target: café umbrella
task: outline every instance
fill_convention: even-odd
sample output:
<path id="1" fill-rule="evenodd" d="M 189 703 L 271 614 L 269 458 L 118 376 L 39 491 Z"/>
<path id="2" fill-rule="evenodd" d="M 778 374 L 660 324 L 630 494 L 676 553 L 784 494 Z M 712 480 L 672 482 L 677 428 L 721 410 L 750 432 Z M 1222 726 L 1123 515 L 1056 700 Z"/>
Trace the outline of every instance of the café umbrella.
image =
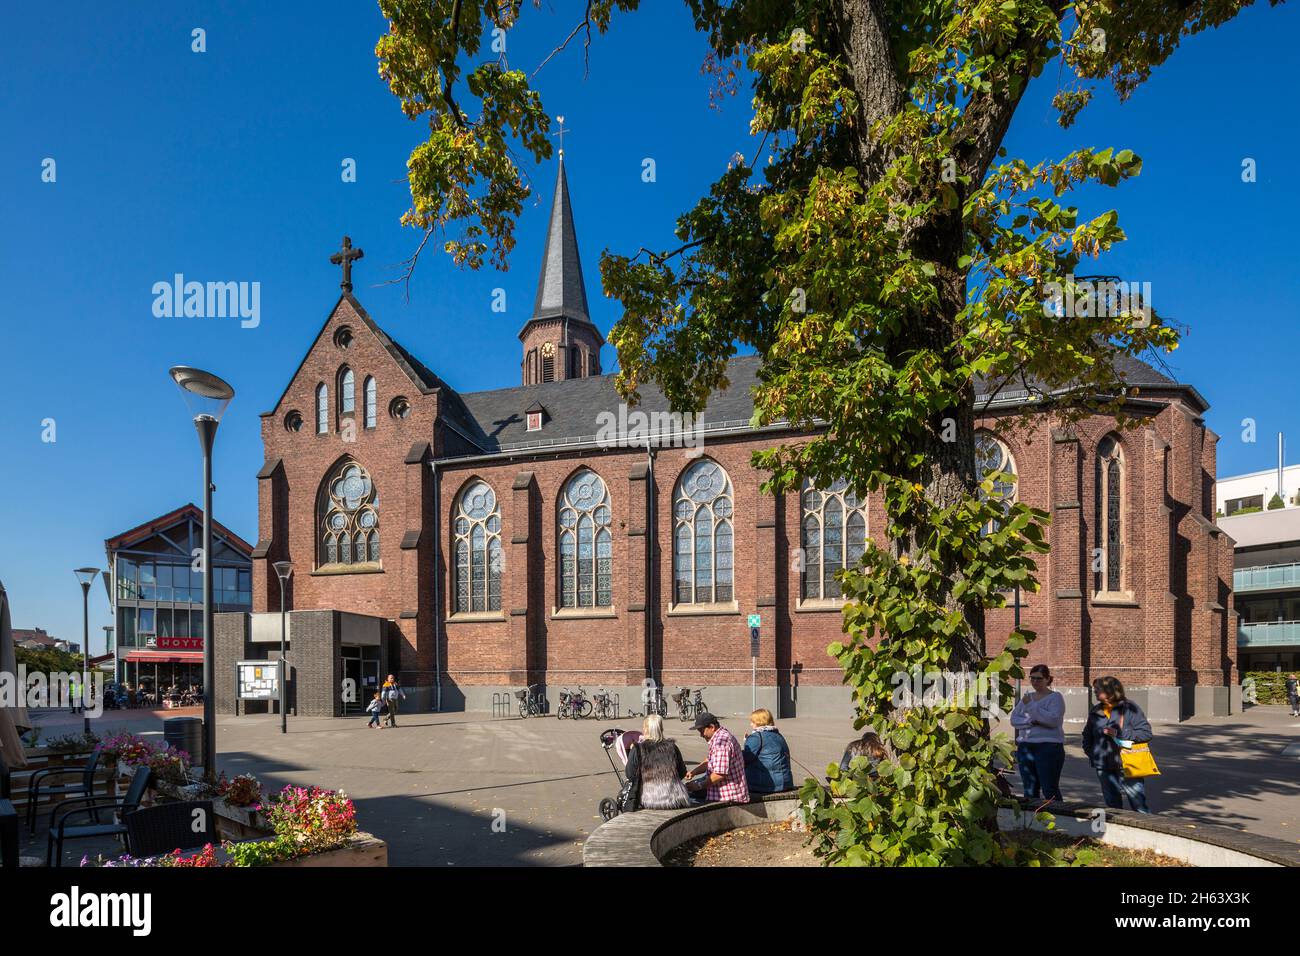
<path id="1" fill-rule="evenodd" d="M 2 582 L 0 582 L 0 675 L 9 675 L 0 679 L 6 681 L 14 694 L 15 700 L 8 700 L 9 694 L 0 695 L 0 755 L 9 768 L 25 767 L 27 762 L 19 734 L 32 728 L 17 681 L 18 674 L 8 597 Z"/>

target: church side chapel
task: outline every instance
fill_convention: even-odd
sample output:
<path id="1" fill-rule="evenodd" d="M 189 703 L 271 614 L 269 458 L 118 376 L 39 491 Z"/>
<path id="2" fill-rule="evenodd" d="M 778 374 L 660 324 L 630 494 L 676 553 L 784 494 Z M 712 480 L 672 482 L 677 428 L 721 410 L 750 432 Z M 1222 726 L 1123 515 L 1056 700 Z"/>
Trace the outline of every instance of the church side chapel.
<path id="1" fill-rule="evenodd" d="M 621 412 L 613 377 L 602 373 L 603 336 L 590 317 L 562 150 L 533 313 L 520 331 L 520 385 L 462 394 L 387 334 L 353 294 L 352 271 L 364 253 L 347 239 L 331 260 L 342 269 L 341 292 L 275 406 L 260 416 L 266 463 L 258 474 L 259 532 L 253 555 L 253 613 L 217 616 L 218 706 L 234 712 L 233 662 L 278 656 L 281 584 L 272 564 L 291 559 L 295 569 L 285 591 L 295 712 L 316 715 L 360 713 L 373 682 L 398 672 L 415 709 L 491 710 L 493 696 L 540 684 L 553 705 L 565 686 L 618 693 L 622 711 L 638 710 L 647 680 L 667 689 L 704 687 L 704 699 L 717 714 L 747 713 L 751 706 L 750 614 L 760 615 L 756 702 L 781 716 L 846 713 L 852 704 L 826 644 L 841 637 L 842 602 L 834 572 L 858 559 L 868 535 L 881 541 L 883 508 L 841 484 L 779 497 L 759 493 L 764 474 L 750 466 L 752 451 L 801 437 L 782 427 L 750 427 L 758 357 L 733 358 L 728 389 L 713 395 L 698 424 L 702 442 L 612 442 L 598 435 L 600 418 Z M 1141 362 L 1127 360 L 1124 414 L 1140 423 L 1123 431 L 1103 415 L 1064 427 L 1044 412 L 1015 427 L 1031 394 L 1010 387 L 978 397 L 977 454 L 981 470 L 1010 472 L 1019 479 L 994 490 L 1049 511 L 1051 553 L 1039 559 L 1040 592 L 1019 595 L 1021 620 L 1039 634 L 1029 660 L 1050 665 L 1075 717 L 1085 713 L 1089 681 L 1113 673 L 1155 721 L 1238 711 L 1235 625 L 1230 619 L 1232 545 L 1213 521 L 1216 436 L 1206 428 L 1201 394 Z M 985 631 L 992 646 L 1011 629 L 1016 609 L 989 612 Z M 640 408 L 649 413 L 670 411 L 661 395 L 646 387 Z"/>

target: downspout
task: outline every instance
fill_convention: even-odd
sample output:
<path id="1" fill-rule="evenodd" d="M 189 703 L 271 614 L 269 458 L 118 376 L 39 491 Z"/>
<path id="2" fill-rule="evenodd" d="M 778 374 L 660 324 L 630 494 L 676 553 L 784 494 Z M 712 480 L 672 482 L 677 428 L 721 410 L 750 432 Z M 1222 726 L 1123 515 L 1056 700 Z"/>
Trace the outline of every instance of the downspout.
<path id="1" fill-rule="evenodd" d="M 441 677 L 440 664 L 441 660 L 440 631 L 441 608 L 440 603 L 440 501 L 440 487 L 438 471 L 438 462 L 435 458 L 430 462 L 433 480 L 433 567 L 432 571 L 433 583 L 433 628 L 435 659 L 435 712 L 441 712 Z"/>
<path id="2" fill-rule="evenodd" d="M 647 547 L 649 568 L 646 592 L 647 652 L 646 677 L 654 681 L 654 624 L 657 611 L 655 592 L 657 578 L 655 556 L 655 546 L 658 539 L 655 515 L 655 507 L 654 450 L 647 436 Z"/>

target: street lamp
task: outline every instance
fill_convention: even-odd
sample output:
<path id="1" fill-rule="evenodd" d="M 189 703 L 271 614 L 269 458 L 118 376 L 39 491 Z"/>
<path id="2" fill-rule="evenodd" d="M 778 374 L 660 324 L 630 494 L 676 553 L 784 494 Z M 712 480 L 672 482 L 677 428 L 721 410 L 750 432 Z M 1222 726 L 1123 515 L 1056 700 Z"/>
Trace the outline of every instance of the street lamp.
<path id="1" fill-rule="evenodd" d="M 117 682 L 116 655 L 115 646 L 113 642 L 113 635 L 116 627 L 112 625 L 103 625 L 102 628 L 105 633 L 105 654 L 113 654 L 113 679 L 115 683 Z"/>
<path id="2" fill-rule="evenodd" d="M 210 782 L 215 780 L 215 696 L 211 558 L 212 548 L 212 532 L 211 517 L 213 485 L 211 477 L 212 451 L 219 422 L 234 395 L 234 389 L 222 379 L 208 372 L 184 366 L 170 368 L 169 373 L 180 389 L 190 411 L 199 437 L 203 456 L 203 519 L 202 542 L 203 592 L 203 631 L 204 647 L 203 670 L 204 719 L 203 732 L 203 762 L 205 778 Z"/>
<path id="3" fill-rule="evenodd" d="M 89 734 L 91 730 L 90 725 L 90 719 L 85 703 L 88 691 L 88 655 L 89 643 L 88 620 L 88 595 L 91 586 L 100 573 L 99 569 L 91 567 L 85 567 L 74 571 L 83 591 L 83 663 L 81 689 L 81 705 L 84 721 L 84 733 Z"/>
<path id="4" fill-rule="evenodd" d="M 279 706 L 281 718 L 281 734 L 287 733 L 287 691 L 286 687 L 288 671 L 286 656 L 286 590 L 293 571 L 292 561 L 287 560 L 275 562 L 273 566 L 279 578 L 280 584 L 281 626 L 279 695 Z"/>

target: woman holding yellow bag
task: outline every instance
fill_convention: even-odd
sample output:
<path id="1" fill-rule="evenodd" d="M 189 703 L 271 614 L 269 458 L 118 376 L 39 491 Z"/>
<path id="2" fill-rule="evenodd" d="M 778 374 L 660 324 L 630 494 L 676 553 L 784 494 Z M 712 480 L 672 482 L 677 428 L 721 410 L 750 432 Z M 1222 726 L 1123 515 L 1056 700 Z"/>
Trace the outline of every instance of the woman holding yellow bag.
<path id="1" fill-rule="evenodd" d="M 1152 733 L 1150 724 L 1140 707 L 1126 698 L 1122 683 L 1116 677 L 1108 676 L 1094 680 L 1093 688 L 1098 704 L 1090 711 L 1083 733 L 1083 747 L 1098 775 L 1106 807 L 1119 809 L 1123 807 L 1123 797 L 1127 796 L 1130 808 L 1138 813 L 1148 813 L 1144 777 L 1159 774 L 1149 748 Z"/>

